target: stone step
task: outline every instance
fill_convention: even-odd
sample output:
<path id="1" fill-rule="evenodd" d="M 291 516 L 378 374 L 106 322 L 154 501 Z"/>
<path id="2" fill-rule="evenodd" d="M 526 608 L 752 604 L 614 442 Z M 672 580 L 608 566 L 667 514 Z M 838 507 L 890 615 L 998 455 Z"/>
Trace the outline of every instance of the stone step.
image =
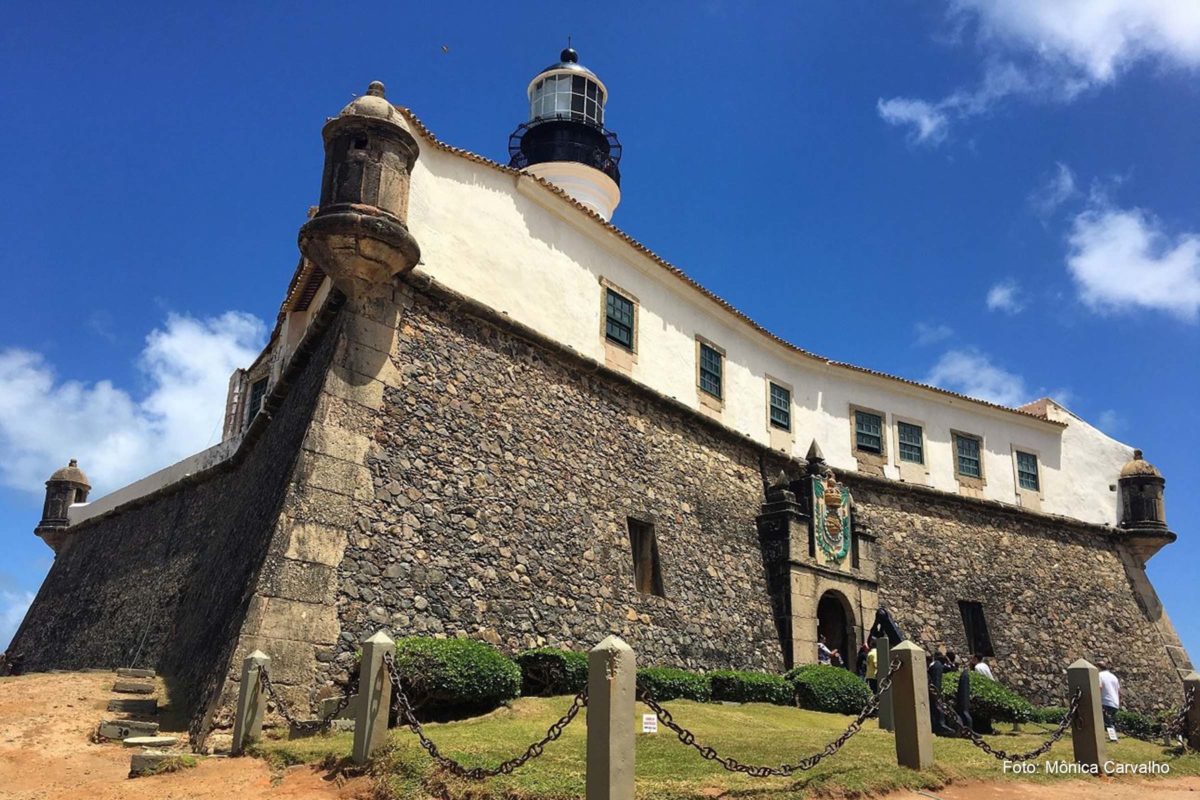
<path id="1" fill-rule="evenodd" d="M 112 692 L 132 694 L 153 694 L 156 690 L 155 684 L 149 683 L 144 683 L 133 681 L 116 681 L 112 688 Z"/>
<path id="2" fill-rule="evenodd" d="M 158 704 L 156 699 L 112 699 L 107 706 L 107 710 L 111 712 L 125 713 L 140 716 L 156 716 L 158 712 Z"/>
<path id="3" fill-rule="evenodd" d="M 141 747 L 158 749 L 172 747 L 178 743 L 178 737 L 162 735 L 155 736 L 134 736 L 123 739 L 124 746 L 129 747 Z"/>
<path id="4" fill-rule="evenodd" d="M 195 765 L 197 760 L 195 756 L 179 753 L 146 751 L 146 752 L 132 754 L 129 776 L 131 778 L 173 771 Z"/>
<path id="5" fill-rule="evenodd" d="M 98 731 L 99 736 L 108 739 L 123 740 L 133 736 L 148 736 L 157 734 L 159 730 L 159 723 L 131 720 L 106 720 L 101 722 Z"/>
<path id="6" fill-rule="evenodd" d="M 152 679 L 156 677 L 156 672 L 152 669 L 128 668 L 117 668 L 116 673 L 119 677 Z"/>

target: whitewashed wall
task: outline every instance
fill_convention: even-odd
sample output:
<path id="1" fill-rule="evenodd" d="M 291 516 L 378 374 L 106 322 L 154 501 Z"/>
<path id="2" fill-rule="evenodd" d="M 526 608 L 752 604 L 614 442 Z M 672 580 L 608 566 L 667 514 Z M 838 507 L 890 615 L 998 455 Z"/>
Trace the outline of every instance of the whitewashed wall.
<path id="1" fill-rule="evenodd" d="M 700 334 L 726 350 L 725 404 L 719 418 L 725 425 L 765 445 L 771 441 L 766 414 L 765 375 L 793 385 L 793 456 L 801 457 L 815 437 L 831 465 L 854 470 L 849 410 L 852 403 L 886 413 L 887 476 L 899 479 L 895 446 L 895 416 L 919 423 L 925 428 L 928 475 L 905 475 L 942 490 L 957 492 L 950 435 L 951 428 L 983 437 L 985 497 L 1015 504 L 1017 497 L 1013 450 L 1020 449 L 1038 454 L 1042 484 L 1041 510 L 1098 523 L 1116 523 L 1115 493 L 1109 491 L 1130 450 L 1062 410 L 1058 414 L 1067 429 L 1028 416 L 999 410 L 904 383 L 843 368 L 789 350 L 770 340 L 540 185 L 441 150 L 424 139 L 412 180 L 408 225 L 423 249 L 418 271 L 598 361 L 605 361 L 601 327 L 601 278 L 618 285 L 638 300 L 637 360 L 630 373 L 638 381 L 693 408 L 699 408 L 695 368 L 695 337 Z"/>

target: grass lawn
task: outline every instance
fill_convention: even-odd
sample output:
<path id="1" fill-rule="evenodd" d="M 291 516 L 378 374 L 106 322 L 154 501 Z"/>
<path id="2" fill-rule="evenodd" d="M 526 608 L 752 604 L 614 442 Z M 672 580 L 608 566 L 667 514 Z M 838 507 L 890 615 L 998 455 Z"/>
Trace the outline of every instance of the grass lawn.
<path id="1" fill-rule="evenodd" d="M 1079 776 L 1046 775 L 1041 769 L 1043 759 L 1072 761 L 1069 735 L 1037 762 L 1040 771 L 1033 775 L 1006 775 L 1000 762 L 963 740 L 934 739 L 935 768 L 921 774 L 896 766 L 893 737 L 871 720 L 843 749 L 808 772 L 788 778 L 757 779 L 725 771 L 686 746 L 661 725 L 658 735 L 638 735 L 636 775 L 638 797 L 657 800 L 715 797 L 727 791 L 739 798 L 792 798 L 872 795 L 899 788 L 936 788 L 950 781 L 1018 779 L 1025 781 L 1047 781 Z M 555 800 L 583 797 L 585 773 L 585 710 L 542 755 L 510 775 L 479 782 L 459 781 L 439 771 L 407 728 L 391 730 L 392 749 L 381 762 L 396 797 Z M 762 704 L 728 705 L 677 701 L 666 704 L 677 722 L 695 732 L 698 742 L 745 763 L 775 765 L 794 761 L 820 749 L 844 730 L 851 717 Z M 523 698 L 486 716 L 451 723 L 426 725 L 427 733 L 445 754 L 468 766 L 490 766 L 517 755 L 568 707 L 571 698 Z M 353 735 L 347 733 L 287 741 L 266 739 L 254 748 L 254 753 L 276 764 L 332 763 L 349 755 Z M 1165 748 L 1126 738 L 1108 748 L 1108 758 L 1125 763 L 1161 762 L 1169 764 L 1171 776 L 1200 774 L 1200 755 L 1173 756 Z M 1014 753 L 1034 749 L 1044 738 L 1043 727 L 1028 725 L 1023 733 L 988 737 L 994 746 Z M 640 717 L 630 722 L 640 731 Z M 639 704 L 638 714 L 649 711 Z"/>

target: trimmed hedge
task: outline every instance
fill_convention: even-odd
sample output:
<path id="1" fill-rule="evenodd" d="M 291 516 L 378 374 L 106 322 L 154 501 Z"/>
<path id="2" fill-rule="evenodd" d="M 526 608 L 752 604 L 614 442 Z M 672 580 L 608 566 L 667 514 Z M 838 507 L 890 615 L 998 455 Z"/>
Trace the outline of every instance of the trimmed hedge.
<path id="1" fill-rule="evenodd" d="M 523 651 L 515 659 L 521 671 L 521 695 L 526 696 L 546 696 L 578 693 L 586 686 L 588 674 L 588 657 L 585 653 L 546 647 Z"/>
<path id="2" fill-rule="evenodd" d="M 1150 716 L 1123 709 L 1117 709 L 1115 722 L 1117 730 L 1134 737 L 1154 739 L 1162 736 L 1164 727 L 1160 721 Z"/>
<path id="3" fill-rule="evenodd" d="M 975 730 L 982 732 L 989 732 L 994 722 L 1022 723 L 1033 721 L 1036 713 L 1033 705 L 1015 692 L 977 672 L 970 671 L 970 710 Z M 957 672 L 944 673 L 942 690 L 947 702 L 948 708 L 953 708 L 959 676 Z M 1061 714 L 1054 722 L 1061 721 Z"/>
<path id="4" fill-rule="evenodd" d="M 711 689 L 711 696 L 713 701 L 752 702 L 769 703 L 779 705 L 793 705 L 795 692 L 791 684 L 783 676 L 761 672 L 729 670 L 720 670 L 708 673 Z"/>
<path id="5" fill-rule="evenodd" d="M 784 677 L 794 686 L 796 699 L 801 708 L 831 713 L 858 714 L 871 697 L 871 692 L 864 680 L 845 668 L 819 664 L 811 664 L 793 668 Z"/>
<path id="6" fill-rule="evenodd" d="M 708 703 L 712 698 L 711 686 L 708 676 L 699 674 L 685 670 L 667 667 L 649 667 L 637 670 L 637 684 L 639 688 L 649 692 L 652 698 L 659 702 L 664 702 L 677 699 L 685 699 Z"/>
<path id="7" fill-rule="evenodd" d="M 421 637 L 409 637 L 398 640 L 395 646 L 395 663 L 405 692 L 415 709 L 447 708 L 491 709 L 518 696 L 521 684 L 521 671 L 517 665 L 488 644 L 468 639 L 436 639 Z"/>
<path id="8" fill-rule="evenodd" d="M 1034 713 L 1033 721 L 1043 724 L 1054 725 L 1059 724 L 1067 712 L 1068 708 L 1059 706 L 1049 706 L 1045 707 L 1035 708 Z"/>

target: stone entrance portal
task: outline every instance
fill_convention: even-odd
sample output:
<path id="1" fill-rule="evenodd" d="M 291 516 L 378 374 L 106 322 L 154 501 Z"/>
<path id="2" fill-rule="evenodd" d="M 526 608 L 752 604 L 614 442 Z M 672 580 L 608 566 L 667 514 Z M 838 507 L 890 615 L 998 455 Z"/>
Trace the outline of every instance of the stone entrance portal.
<path id="1" fill-rule="evenodd" d="M 855 634 L 856 628 L 854 614 L 847 600 L 841 593 L 831 590 L 825 592 L 819 600 L 817 610 L 817 636 L 824 636 L 828 647 L 832 650 L 837 650 L 841 656 L 843 665 L 853 668 L 853 662 L 856 653 Z"/>

